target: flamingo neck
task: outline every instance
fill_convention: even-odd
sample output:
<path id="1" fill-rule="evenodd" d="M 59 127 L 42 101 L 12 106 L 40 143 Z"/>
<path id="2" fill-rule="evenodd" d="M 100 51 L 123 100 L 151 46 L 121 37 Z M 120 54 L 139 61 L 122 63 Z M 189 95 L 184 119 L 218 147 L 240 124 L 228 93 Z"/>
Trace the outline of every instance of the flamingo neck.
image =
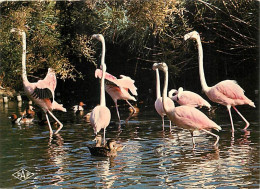
<path id="1" fill-rule="evenodd" d="M 204 72 L 203 63 L 203 51 L 201 41 L 199 37 L 195 40 L 197 40 L 198 50 L 199 67 L 199 72 L 200 78 L 202 89 L 205 92 L 207 92 L 209 89 L 208 85 L 207 85 Z"/>
<path id="2" fill-rule="evenodd" d="M 172 111 L 172 108 L 168 107 L 166 100 L 167 100 L 167 96 L 168 84 L 168 71 L 166 70 L 164 70 L 165 75 L 164 82 L 163 94 L 162 95 L 163 107 L 166 113 Z"/>
<path id="3" fill-rule="evenodd" d="M 161 97 L 160 86 L 160 82 L 159 71 L 157 67 L 156 72 L 156 95 L 157 99 Z"/>
<path id="4" fill-rule="evenodd" d="M 27 82 L 28 82 L 26 68 L 26 35 L 24 31 L 22 31 L 22 44 L 23 48 L 22 55 L 22 78 L 24 83 Z"/>
<path id="5" fill-rule="evenodd" d="M 105 78 L 106 66 L 104 61 L 105 59 L 105 42 L 104 40 L 100 41 L 102 42 L 102 54 L 101 58 L 102 74 L 101 80 L 100 95 L 100 105 L 102 106 L 106 106 L 105 93 L 105 86 L 104 82 Z"/>

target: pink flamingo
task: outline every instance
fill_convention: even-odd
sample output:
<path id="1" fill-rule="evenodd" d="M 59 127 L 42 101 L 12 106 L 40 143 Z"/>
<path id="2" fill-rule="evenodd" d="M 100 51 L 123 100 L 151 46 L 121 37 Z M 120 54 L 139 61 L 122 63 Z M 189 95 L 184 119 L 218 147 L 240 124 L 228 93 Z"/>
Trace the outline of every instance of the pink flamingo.
<path id="1" fill-rule="evenodd" d="M 133 111 L 132 113 L 126 120 L 130 119 L 131 116 L 136 113 L 136 110 L 131 104 L 128 100 L 131 100 L 136 101 L 135 97 L 129 94 L 131 93 L 127 92 L 130 90 L 133 95 L 137 96 L 137 89 L 135 85 L 134 84 L 135 81 L 130 78 L 130 77 L 122 75 L 120 75 L 120 79 L 118 79 L 112 75 L 106 72 L 105 74 L 105 78 L 107 81 L 105 87 L 106 92 L 110 95 L 113 100 L 115 104 L 118 117 L 120 123 L 120 116 L 117 103 L 117 100 L 125 100 L 132 109 Z M 102 74 L 102 70 L 98 69 L 96 69 L 95 74 L 95 76 L 101 78 Z"/>
<path id="2" fill-rule="evenodd" d="M 105 42 L 104 38 L 102 34 L 95 34 L 91 37 L 100 41 L 101 41 L 102 45 L 102 50 L 101 65 L 102 73 L 100 89 L 100 105 L 97 105 L 93 110 L 90 115 L 90 122 L 93 128 L 96 135 L 102 129 L 104 129 L 104 135 L 103 140 L 104 138 L 104 145 L 105 143 L 105 131 L 110 122 L 111 116 L 110 110 L 106 107 L 105 92 L 105 86 L 104 88 L 105 82 L 104 84 L 105 80 L 106 65 L 104 61 L 105 59 Z"/>
<path id="3" fill-rule="evenodd" d="M 58 122 L 59 126 L 55 133 L 56 134 L 62 129 L 63 125 L 57 118 L 53 115 L 52 110 L 56 109 L 61 111 L 66 112 L 66 110 L 63 106 L 63 105 L 57 103 L 54 99 L 54 92 L 57 84 L 55 72 L 50 68 L 49 67 L 48 72 L 45 78 L 35 83 L 30 83 L 28 80 L 26 70 L 26 35 L 24 31 L 14 28 L 10 31 L 13 32 L 18 32 L 18 34 L 22 36 L 23 45 L 22 64 L 22 78 L 23 82 L 24 90 L 29 99 L 30 99 L 44 111 L 48 124 L 50 132 L 50 135 L 52 135 L 53 131 L 49 121 L 48 114 L 50 115 Z"/>
<path id="4" fill-rule="evenodd" d="M 195 39 L 197 42 L 198 47 L 199 65 L 199 72 L 202 89 L 211 101 L 221 104 L 227 107 L 229 114 L 231 122 L 232 129 L 232 133 L 234 133 L 234 127 L 231 112 L 231 105 L 234 109 L 244 121 L 245 121 L 246 125 L 244 129 L 245 131 L 249 126 L 250 124 L 236 108 L 235 106 L 238 105 L 242 105 L 247 104 L 253 107 L 255 107 L 254 103 L 244 95 L 244 90 L 238 85 L 236 81 L 232 80 L 225 80 L 220 82 L 214 86 L 212 87 L 208 87 L 205 77 L 204 73 L 203 64 L 203 51 L 199 33 L 196 31 L 194 31 L 189 33 L 184 36 L 184 40 L 190 39 Z"/>
<path id="5" fill-rule="evenodd" d="M 212 135 L 216 137 L 217 139 L 215 143 L 213 144 L 215 145 L 217 144 L 219 140 L 219 136 L 209 131 L 209 130 L 214 129 L 218 131 L 221 130 L 221 127 L 211 120 L 203 113 L 197 109 L 193 107 L 183 105 L 185 106 L 172 107 L 168 106 L 166 99 L 167 99 L 168 81 L 168 66 L 164 63 L 155 63 L 152 68 L 157 68 L 163 71 L 165 75 L 163 93 L 163 106 L 166 113 L 166 114 L 171 121 L 178 126 L 189 130 L 191 134 L 192 137 L 193 147 L 195 147 L 195 142 L 193 136 L 193 131 L 196 130 L 200 130 Z"/>
<path id="6" fill-rule="evenodd" d="M 178 102 L 179 105 L 186 105 L 194 107 L 200 107 L 204 106 L 208 108 L 210 111 L 211 106 L 208 102 L 199 95 L 193 92 L 189 91 L 183 91 L 183 89 L 181 86 L 178 90 L 178 91 L 175 89 L 170 90 L 168 94 L 169 98 L 170 98 L 174 101 Z M 177 94 L 173 96 L 173 93 Z"/>
<path id="7" fill-rule="evenodd" d="M 158 68 L 154 67 L 153 66 L 153 70 L 157 71 L 156 72 L 156 100 L 154 105 L 157 112 L 161 117 L 162 119 L 162 123 L 163 129 L 164 131 L 164 117 L 166 114 L 163 107 L 162 99 L 160 89 L 160 81 L 159 72 Z M 168 105 L 168 106 L 173 107 L 174 107 L 174 103 L 171 99 L 167 97 L 166 100 L 166 101 Z M 170 130 L 171 128 L 171 120 L 170 122 Z"/>

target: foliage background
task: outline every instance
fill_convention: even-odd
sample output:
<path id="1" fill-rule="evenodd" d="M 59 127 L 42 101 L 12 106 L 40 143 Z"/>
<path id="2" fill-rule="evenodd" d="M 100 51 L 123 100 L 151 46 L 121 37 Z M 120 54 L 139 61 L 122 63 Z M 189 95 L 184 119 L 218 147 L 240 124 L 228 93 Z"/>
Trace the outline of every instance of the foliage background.
<path id="1" fill-rule="evenodd" d="M 11 87 L 18 91 L 22 90 L 21 71 L 21 40 L 18 36 L 10 32 L 11 28 L 21 28 L 27 33 L 27 70 L 30 82 L 46 76 L 48 66 L 54 68 L 59 79 L 57 88 L 57 92 L 61 93 L 62 102 L 71 104 L 81 100 L 94 104 L 98 103 L 98 81 L 94 76 L 94 72 L 100 61 L 101 43 L 89 40 L 93 33 L 101 33 L 105 36 L 107 50 L 106 55 L 107 71 L 116 76 L 127 75 L 135 79 L 139 95 L 138 100 L 149 103 L 149 99 L 155 99 L 155 74 L 151 67 L 153 63 L 163 61 L 169 65 L 169 88 L 177 88 L 181 86 L 188 90 L 201 93 L 198 71 L 197 49 L 196 43 L 191 41 L 185 42 L 182 36 L 193 30 L 197 30 L 201 35 L 204 53 L 204 65 L 207 82 L 211 86 L 224 79 L 234 79 L 246 90 L 249 97 L 254 95 L 254 90 L 258 89 L 259 57 L 259 47 L 258 40 L 259 28 L 258 24 L 259 14 L 259 2 L 254 0 L 214 0 L 210 1 L 196 0 L 192 1 L 188 0 L 120 0 L 116 1 L 104 0 L 94 0 L 90 1 L 78 1 L 12 2 L 1 2 L 0 7 L 1 14 L 0 43 L 1 51 L 0 84 L 5 87 Z"/>

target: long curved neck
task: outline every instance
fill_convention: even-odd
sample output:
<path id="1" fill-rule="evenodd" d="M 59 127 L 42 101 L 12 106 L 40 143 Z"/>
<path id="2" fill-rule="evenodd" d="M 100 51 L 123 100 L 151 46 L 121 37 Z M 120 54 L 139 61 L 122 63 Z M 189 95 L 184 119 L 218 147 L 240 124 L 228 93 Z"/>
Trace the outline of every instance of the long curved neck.
<path id="1" fill-rule="evenodd" d="M 100 105 L 102 106 L 106 106 L 105 93 L 105 86 L 104 82 L 105 78 L 106 66 L 104 61 L 105 59 L 105 42 L 104 40 L 100 41 L 102 42 L 102 54 L 101 58 L 102 72 L 101 82 L 100 93 Z"/>
<path id="2" fill-rule="evenodd" d="M 26 70 L 26 35 L 24 31 L 20 32 L 22 33 L 22 44 L 23 48 L 22 55 L 22 76 L 23 82 L 28 82 Z"/>
<path id="3" fill-rule="evenodd" d="M 165 75 L 164 80 L 164 85 L 162 97 L 163 103 L 163 107 L 166 113 L 170 111 L 171 111 L 170 106 L 169 108 L 166 101 L 167 97 L 168 83 L 168 71 L 164 71 Z"/>
<path id="4" fill-rule="evenodd" d="M 198 51 L 199 65 L 199 72 L 200 78 L 202 89 L 205 92 L 207 92 L 209 88 L 206 82 L 204 71 L 203 64 L 203 51 L 201 42 L 200 38 L 196 38 L 198 47 Z"/>
<path id="5" fill-rule="evenodd" d="M 157 67 L 156 72 L 156 95 L 157 99 L 161 97 L 160 86 L 160 82 L 159 71 Z"/>

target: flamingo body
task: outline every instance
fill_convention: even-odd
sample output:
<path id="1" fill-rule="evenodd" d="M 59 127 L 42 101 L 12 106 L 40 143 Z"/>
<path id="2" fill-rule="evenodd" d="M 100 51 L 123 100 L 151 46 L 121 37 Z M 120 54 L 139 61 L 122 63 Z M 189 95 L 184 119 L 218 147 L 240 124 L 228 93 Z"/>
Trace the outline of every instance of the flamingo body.
<path id="1" fill-rule="evenodd" d="M 173 90 L 169 91 L 169 95 L 168 96 L 174 101 L 175 101 L 180 105 L 185 105 L 193 107 L 200 107 L 204 106 L 210 109 L 211 105 L 204 99 L 199 95 L 193 92 L 189 91 L 182 91 L 180 95 L 179 93 L 173 96 L 172 97 L 172 92 L 177 90 L 171 89 Z"/>
<path id="2" fill-rule="evenodd" d="M 244 90 L 233 80 L 226 80 L 219 82 L 219 83 L 212 87 L 207 91 L 206 90 L 206 94 L 211 101 L 221 104 L 225 106 L 229 106 L 228 105 L 232 106 L 248 104 L 249 105 L 255 107 L 254 103 L 244 95 Z"/>
<path id="3" fill-rule="evenodd" d="M 169 118 L 177 125 L 185 129 L 192 130 L 190 131 L 198 130 L 202 130 L 204 129 L 209 130 L 214 129 L 219 131 L 220 129 L 221 131 L 221 127 L 211 120 L 203 113 L 197 109 L 196 108 L 184 105 L 182 106 L 175 107 L 174 111 L 168 113 Z"/>
<path id="4" fill-rule="evenodd" d="M 219 140 L 219 136 L 218 136 L 208 130 L 214 129 L 218 131 L 221 130 L 221 127 L 211 120 L 203 113 L 197 109 L 193 107 L 187 106 L 181 106 L 177 107 L 173 106 L 168 106 L 166 99 L 167 99 L 168 81 L 168 67 L 166 63 L 155 63 L 152 68 L 158 68 L 164 72 L 165 74 L 164 84 L 163 95 L 163 107 L 165 111 L 168 118 L 178 126 L 187 129 L 191 132 L 193 147 L 195 147 L 195 142 L 193 136 L 193 131 L 196 130 L 201 130 L 214 136 L 217 138 L 216 142 L 213 144 L 215 145 L 217 144 Z"/>
<path id="5" fill-rule="evenodd" d="M 94 130 L 95 134 L 97 134 L 101 129 L 105 129 L 109 124 L 110 123 L 111 115 L 110 110 L 105 106 L 101 106 L 99 105 L 95 107 L 91 113 L 90 118 L 90 122 Z"/>
<path id="6" fill-rule="evenodd" d="M 57 85 L 55 72 L 50 68 L 49 67 L 48 72 L 44 79 L 34 83 L 29 82 L 27 77 L 26 70 L 26 35 L 24 31 L 17 29 L 13 28 L 10 32 L 18 32 L 18 34 L 22 36 L 23 51 L 22 56 L 22 75 L 24 90 L 29 99 L 30 99 L 44 111 L 46 116 L 47 121 L 49 126 L 50 134 L 52 134 L 53 133 L 49 120 L 47 113 L 48 113 L 58 122 L 60 126 L 59 127 L 56 131 L 55 134 L 56 134 L 62 129 L 63 125 L 51 112 L 54 109 L 60 110 L 66 112 L 66 110 L 62 105 L 57 103 L 54 99 L 54 93 L 56 86 Z"/>
<path id="7" fill-rule="evenodd" d="M 245 131 L 249 126 L 250 124 L 236 108 L 235 106 L 238 105 L 243 105 L 247 104 L 253 107 L 255 107 L 254 103 L 244 95 L 244 90 L 233 80 L 225 80 L 220 82 L 214 86 L 212 87 L 208 87 L 205 77 L 203 65 L 203 51 L 200 36 L 198 32 L 194 31 L 189 33 L 184 36 L 184 40 L 191 39 L 195 39 L 197 43 L 198 48 L 199 66 L 199 72 L 202 89 L 206 94 L 211 101 L 221 104 L 227 107 L 229 114 L 230 119 L 232 128 L 232 136 L 234 136 L 234 128 L 233 121 L 231 113 L 231 105 L 233 108 L 239 115 L 244 121 L 246 125 L 244 129 Z"/>
<path id="8" fill-rule="evenodd" d="M 116 107 L 118 117 L 120 123 L 120 117 L 118 109 L 117 101 L 120 100 L 125 100 L 133 110 L 133 114 L 136 112 L 135 108 L 130 104 L 128 100 L 136 101 L 135 97 L 130 94 L 129 91 L 130 90 L 133 95 L 137 96 L 137 89 L 135 85 L 134 84 L 135 81 L 130 78 L 130 77 L 122 75 L 120 75 L 120 79 L 118 79 L 112 75 L 106 72 L 105 73 L 105 78 L 107 82 L 106 83 L 105 88 L 106 92 L 110 95 L 114 102 Z M 96 69 L 95 74 L 95 76 L 101 78 L 102 76 L 102 70 L 98 69 Z"/>

